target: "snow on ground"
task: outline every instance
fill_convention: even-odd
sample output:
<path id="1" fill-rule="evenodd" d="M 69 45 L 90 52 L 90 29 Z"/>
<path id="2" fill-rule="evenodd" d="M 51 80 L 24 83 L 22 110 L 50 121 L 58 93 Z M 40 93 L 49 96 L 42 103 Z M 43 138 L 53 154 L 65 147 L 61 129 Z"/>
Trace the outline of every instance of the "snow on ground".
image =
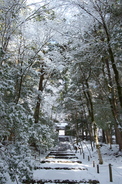
<path id="1" fill-rule="evenodd" d="M 89 162 L 88 159 L 89 153 L 87 148 L 86 148 L 84 144 L 83 147 L 85 147 L 84 151 L 85 153 L 85 159 L 83 159 L 83 155 L 80 155 L 80 153 L 77 153 L 77 155 L 83 163 L 83 166 L 87 167 L 89 172 L 97 178 L 100 182 L 100 184 L 110 184 L 108 183 L 117 184 L 122 184 L 122 153 L 118 153 L 118 146 L 116 145 L 112 145 L 112 149 L 109 149 L 109 145 L 102 144 L 104 145 L 101 147 L 101 151 L 103 159 L 103 164 L 101 165 L 99 165 L 99 173 L 97 173 L 97 169 L 96 165 L 99 164 L 98 156 L 96 151 L 91 152 L 93 151 L 90 150 L 90 152 L 92 156 L 92 159 L 91 157 Z M 110 182 L 109 173 L 109 164 L 112 164 L 112 168 L 113 182 Z M 95 167 L 93 167 L 93 160 L 95 163 Z M 87 144 L 89 148 L 90 149 L 90 145 Z"/>
<path id="2" fill-rule="evenodd" d="M 86 174 L 84 174 L 84 171 L 77 170 L 73 171 L 75 170 L 41 170 L 41 172 L 38 170 L 36 170 L 34 174 L 34 179 L 36 180 L 42 178 L 46 180 L 69 180 L 78 181 L 82 180 L 86 181 L 87 179 L 87 181 L 91 179 L 94 180 L 96 180 L 96 178 L 93 174 L 92 176 L 91 173 L 87 171 L 86 172 L 85 170 Z"/>
<path id="3" fill-rule="evenodd" d="M 76 152 L 76 156 L 77 156 L 79 161 L 82 161 L 82 164 L 74 162 L 75 163 L 71 163 L 69 162 L 74 160 L 72 159 L 68 159 L 68 163 L 65 159 L 61 160 L 65 162 L 59 162 L 60 159 L 48 158 L 47 160 L 52 162 L 50 163 L 48 162 L 44 163 L 40 163 L 40 160 L 43 160 L 45 155 L 41 155 L 41 158 L 35 158 L 37 159 L 35 163 L 36 166 L 43 168 L 45 168 L 46 167 L 50 169 L 37 169 L 33 171 L 33 178 L 36 180 L 42 179 L 49 180 L 47 179 L 54 180 L 58 179 L 63 180 L 67 179 L 80 181 L 81 179 L 88 180 L 88 179 L 97 180 L 102 184 L 110 184 L 108 183 L 117 184 L 122 184 L 122 155 L 121 151 L 119 154 L 118 150 L 118 146 L 116 145 L 112 145 L 112 149 L 109 149 L 109 145 L 108 145 L 103 144 L 102 148 L 101 146 L 101 151 L 103 159 L 103 164 L 99 166 L 99 173 L 97 173 L 97 169 L 96 165 L 98 164 L 98 157 L 97 152 L 94 148 L 94 151 L 92 152 L 89 144 L 86 141 L 85 145 L 83 142 L 83 146 L 84 154 L 85 158 L 83 158 L 83 154 L 81 154 L 79 150 L 77 154 Z M 109 169 L 108 165 L 112 163 L 112 168 L 113 182 L 110 182 L 109 173 Z M 63 169 L 67 167 L 70 168 L 74 168 L 70 170 Z M 93 157 L 90 157 L 90 161 L 88 161 L 88 156 L 92 155 L 91 156 Z M 7 184 L 13 184 L 12 182 L 8 181 Z M 95 167 L 93 167 L 93 160 L 95 163 Z M 57 170 L 54 168 L 63 168 Z M 74 149 L 73 152 L 75 152 Z M 74 161 L 76 160 L 75 158 Z M 53 161 L 55 160 L 56 162 Z"/>
<path id="4" fill-rule="evenodd" d="M 83 155 L 82 153 L 81 155 L 79 150 L 76 154 L 78 157 L 81 162 L 82 160 L 82 164 L 74 163 L 59 163 L 57 158 L 56 160 L 56 163 L 52 162 L 56 159 L 50 158 L 52 159 L 47 159 L 48 161 L 50 160 L 51 162 L 52 163 L 48 163 L 40 164 L 40 166 L 47 167 L 52 167 L 52 170 L 47 170 L 43 169 L 42 168 L 41 173 L 39 169 L 34 171 L 34 180 L 42 178 L 45 179 L 52 179 L 52 180 L 56 179 L 65 180 L 65 179 L 76 180 L 78 181 L 82 179 L 86 179 L 86 180 L 90 179 L 99 180 L 100 184 L 107 184 L 111 183 L 116 184 L 122 184 L 122 154 L 117 153 L 118 151 L 118 146 L 113 144 L 112 149 L 109 149 L 109 145 L 104 145 L 101 147 L 101 151 L 103 159 L 103 164 L 101 165 L 99 165 L 99 173 L 97 173 L 97 164 L 99 164 L 98 157 L 96 150 L 95 150 L 92 152 L 89 144 L 88 143 L 86 147 L 86 142 L 84 145 L 83 143 L 83 148 L 85 157 L 83 160 Z M 79 169 L 73 170 L 54 170 L 54 168 L 59 167 L 67 167 L 65 166 L 75 168 L 73 167 L 79 168 L 79 167 L 83 168 L 87 168 L 89 170 L 77 170 Z M 113 182 L 110 182 L 109 171 L 109 164 L 112 164 L 112 168 Z M 88 160 L 89 152 L 91 154 L 92 158 L 91 157 L 89 162 Z M 93 167 L 93 160 L 95 163 L 95 167 Z M 74 159 L 68 159 L 68 161 L 72 160 Z"/>

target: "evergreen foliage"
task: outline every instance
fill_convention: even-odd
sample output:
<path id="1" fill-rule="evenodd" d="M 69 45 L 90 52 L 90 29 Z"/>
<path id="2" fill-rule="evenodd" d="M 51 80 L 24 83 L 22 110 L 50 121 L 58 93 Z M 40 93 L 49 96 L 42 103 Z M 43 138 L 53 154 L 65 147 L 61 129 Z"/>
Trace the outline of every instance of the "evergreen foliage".
<path id="1" fill-rule="evenodd" d="M 112 136 L 114 134 L 120 150 L 122 150 L 122 76 L 121 72 L 122 64 L 122 55 L 121 51 L 122 39 L 122 8 L 121 1 L 117 0 L 108 1 L 98 0 L 95 1 L 91 0 L 87 2 L 78 0 L 67 1 L 59 0 L 46 0 L 30 5 L 24 0 L 0 0 L 0 141 L 0 182 L 5 184 L 9 176 L 16 184 L 23 179 L 30 180 L 32 176 L 32 169 L 31 160 L 33 156 L 33 152 L 37 152 L 41 153 L 47 150 L 54 145 L 57 138 L 54 121 L 59 122 L 62 118 L 68 122 L 66 134 L 76 136 L 77 140 L 87 138 L 91 141 L 96 140 L 97 145 L 97 129 L 99 128 L 106 136 L 106 142 L 111 144 Z"/>

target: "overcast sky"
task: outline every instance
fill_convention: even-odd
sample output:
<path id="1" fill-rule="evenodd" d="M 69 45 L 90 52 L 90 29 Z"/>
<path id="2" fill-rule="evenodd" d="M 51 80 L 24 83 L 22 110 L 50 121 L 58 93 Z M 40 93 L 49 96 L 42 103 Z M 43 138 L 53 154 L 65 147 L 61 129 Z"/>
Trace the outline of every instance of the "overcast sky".
<path id="1" fill-rule="evenodd" d="M 27 0 L 28 4 L 41 2 L 41 0 Z"/>

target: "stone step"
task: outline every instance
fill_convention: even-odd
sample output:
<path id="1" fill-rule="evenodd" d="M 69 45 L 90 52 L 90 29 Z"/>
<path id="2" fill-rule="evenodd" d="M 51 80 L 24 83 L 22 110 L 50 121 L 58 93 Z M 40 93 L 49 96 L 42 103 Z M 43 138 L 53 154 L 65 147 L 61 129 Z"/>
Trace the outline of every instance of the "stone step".
<path id="1" fill-rule="evenodd" d="M 37 167 L 43 167 L 44 168 L 45 167 L 50 168 L 51 166 L 52 169 L 57 167 L 58 168 L 69 168 L 70 171 L 70 168 L 88 168 L 80 163 L 62 163 L 64 164 L 60 163 L 42 163 L 39 165 L 34 166 Z"/>
<path id="2" fill-rule="evenodd" d="M 67 156 L 69 155 L 65 156 L 66 155 L 62 156 L 58 155 L 53 156 L 55 155 L 50 155 L 46 156 L 46 159 L 52 158 L 61 159 L 78 159 L 78 157 L 74 156 Z"/>
<path id="3" fill-rule="evenodd" d="M 69 152 L 62 152 L 56 151 L 52 151 L 48 154 L 53 155 L 61 155 L 59 156 L 66 155 L 75 156 L 75 153 Z"/>
<path id="4" fill-rule="evenodd" d="M 30 180 L 32 181 L 23 180 L 23 183 L 30 184 L 41 183 L 39 184 L 52 183 L 58 184 L 61 183 L 66 183 L 70 184 L 68 183 L 77 184 L 81 184 L 88 183 L 93 184 L 97 184 L 101 183 L 97 180 L 84 180 L 84 179 L 79 181 L 75 180 L 67 180 L 69 179 L 65 180 L 45 180 L 41 179 L 43 180 Z"/>
<path id="5" fill-rule="evenodd" d="M 89 173 L 88 169 L 82 166 L 82 162 L 79 160 L 78 159 L 74 153 L 70 152 L 51 151 L 44 160 L 41 161 L 41 165 L 37 167 L 34 168 L 33 174 L 33 178 L 31 181 L 23 180 L 23 183 L 30 184 L 34 184 L 38 183 L 43 184 L 49 184 L 47 183 L 58 184 L 60 183 L 65 184 L 71 184 L 69 183 L 76 184 L 81 184 L 85 183 L 94 184 L 99 184 L 100 182 L 93 176 Z M 83 176 L 87 176 L 86 178 Z M 63 162 L 63 166 L 62 164 Z M 75 160 L 72 160 L 73 159 Z"/>
<path id="6" fill-rule="evenodd" d="M 87 168 L 83 167 L 39 167 L 41 166 L 33 168 L 36 170 L 36 169 L 40 169 L 41 171 L 41 169 L 52 170 L 89 170 Z"/>
<path id="7" fill-rule="evenodd" d="M 82 164 L 82 162 L 78 160 L 42 160 L 41 163 L 78 163 Z"/>

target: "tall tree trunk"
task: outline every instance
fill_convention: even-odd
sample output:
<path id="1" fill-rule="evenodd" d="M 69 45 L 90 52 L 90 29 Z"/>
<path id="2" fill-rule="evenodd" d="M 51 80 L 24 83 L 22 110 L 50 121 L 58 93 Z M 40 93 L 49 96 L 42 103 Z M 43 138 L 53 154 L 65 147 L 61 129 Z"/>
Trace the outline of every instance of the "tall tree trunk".
<path id="1" fill-rule="evenodd" d="M 34 114 L 35 123 L 38 123 L 39 119 L 40 107 L 41 102 L 41 98 L 40 93 L 37 98 L 37 101 Z M 38 91 L 41 92 L 43 91 L 43 84 L 44 76 L 45 72 L 44 74 L 44 69 L 42 65 L 42 68 L 40 72 L 41 72 L 39 83 L 39 86 Z"/>
<path id="2" fill-rule="evenodd" d="M 112 147 L 112 134 L 110 129 L 108 129 L 107 131 L 106 129 L 106 134 L 107 144 L 109 144 L 111 149 Z"/>
<path id="3" fill-rule="evenodd" d="M 105 131 L 102 129 L 102 142 L 105 143 L 106 143 Z"/>
<path id="4" fill-rule="evenodd" d="M 122 151 L 122 136 L 117 124 L 116 122 L 115 125 L 115 132 L 117 141 L 119 145 L 119 151 Z"/>
<path id="5" fill-rule="evenodd" d="M 115 130 L 116 141 L 119 145 L 119 150 L 122 150 L 122 139 L 121 132 L 118 127 L 119 123 L 118 125 L 118 117 L 117 108 L 117 104 L 114 90 L 113 88 L 113 84 L 111 74 L 110 68 L 108 60 L 106 60 L 106 64 L 108 75 L 108 80 L 109 80 L 108 82 L 111 88 L 109 91 L 110 91 L 111 97 L 110 99 L 109 97 L 109 101 L 110 103 L 111 109 L 115 122 L 114 124 Z"/>
<path id="6" fill-rule="evenodd" d="M 16 93 L 15 96 L 16 94 L 15 101 L 15 102 L 17 105 L 21 96 L 21 92 L 23 80 L 23 74 L 20 78 L 20 80 L 17 79 L 16 86 L 15 87 Z"/>
<path id="7" fill-rule="evenodd" d="M 114 72 L 115 79 L 117 87 L 118 97 L 121 108 L 122 108 L 122 89 L 120 81 L 120 78 L 118 70 L 116 66 L 116 62 L 115 61 L 113 52 L 111 46 L 110 41 L 110 37 L 107 26 L 105 22 L 105 20 L 103 16 L 101 14 L 101 18 L 103 23 L 103 27 L 105 31 L 107 39 L 108 48 L 108 52 L 110 57 L 111 65 L 112 63 L 112 68 Z"/>
<path id="8" fill-rule="evenodd" d="M 112 66 L 112 67 L 114 74 L 117 87 L 117 89 L 118 97 L 121 108 L 122 108 L 122 88 L 120 80 L 119 72 L 117 68 L 115 60 L 113 51 L 111 45 L 110 40 L 111 42 L 110 37 L 110 36 L 108 28 L 106 23 L 105 14 L 103 13 L 103 9 L 102 11 L 100 4 L 99 6 L 99 2 L 102 2 L 100 1 L 95 1 L 94 0 L 93 5 L 95 9 L 98 13 L 101 18 L 101 21 L 96 17 L 89 11 L 85 8 L 79 3 L 80 4 L 75 3 L 88 14 L 92 17 L 100 24 L 102 24 L 104 30 L 106 35 L 107 43 L 108 47 L 108 51 L 110 59 Z M 120 1 L 120 2 L 122 5 L 121 0 Z"/>
<path id="9" fill-rule="evenodd" d="M 79 138 L 79 132 L 78 128 L 77 115 L 77 111 L 76 109 L 75 119 L 74 117 L 75 125 L 76 137 L 76 143 L 78 146 Z"/>
<path id="10" fill-rule="evenodd" d="M 102 153 L 101 155 L 100 145 L 98 139 L 98 132 L 97 127 L 96 125 L 95 133 L 95 137 L 96 147 L 98 155 L 99 160 L 99 164 L 103 164 Z M 94 123 L 96 124 L 95 121 Z"/>
<path id="11" fill-rule="evenodd" d="M 84 140 L 84 128 L 82 128 L 82 140 Z"/>
<path id="12" fill-rule="evenodd" d="M 94 141 L 95 139 L 96 147 L 97 151 L 99 160 L 99 164 L 103 164 L 103 161 L 100 149 L 100 147 L 98 139 L 97 125 L 95 121 L 94 114 L 94 110 L 93 106 L 92 97 L 89 89 L 89 85 L 87 80 L 85 80 L 85 84 L 87 88 L 87 90 L 83 93 L 87 93 L 85 95 L 87 99 L 89 102 L 88 103 L 90 107 L 89 106 L 89 111 L 93 127 Z"/>

